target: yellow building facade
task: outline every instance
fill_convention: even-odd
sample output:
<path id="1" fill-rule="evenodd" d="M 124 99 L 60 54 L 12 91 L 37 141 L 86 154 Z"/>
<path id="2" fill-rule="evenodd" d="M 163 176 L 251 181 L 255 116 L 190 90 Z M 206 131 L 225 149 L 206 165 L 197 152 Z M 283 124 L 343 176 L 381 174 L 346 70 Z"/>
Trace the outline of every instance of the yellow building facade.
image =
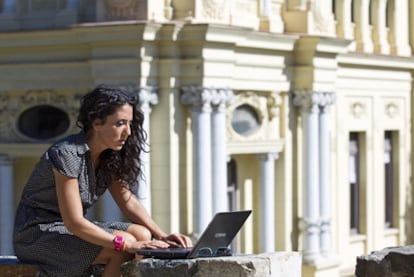
<path id="1" fill-rule="evenodd" d="M 0 255 L 13 255 L 10 239 L 14 210 L 25 182 L 38 158 L 53 141 L 77 131 L 75 124 L 80 95 L 102 83 L 119 86 L 139 95 L 149 137 L 150 152 L 145 157 L 145 179 L 138 195 L 156 220 L 165 229 L 172 232 L 180 231 L 196 237 L 204 228 L 214 213 L 225 210 L 254 210 L 233 245 L 239 253 L 257 253 L 279 251 L 301 251 L 303 260 L 302 276 L 333 277 L 353 276 L 356 257 L 384 247 L 411 244 L 413 240 L 412 187 L 412 104 L 414 60 L 411 55 L 414 39 L 414 2 L 407 0 L 152 0 L 113 0 L 97 1 L 65 0 L 0 0 Z M 106 196 L 90 214 L 105 219 L 121 217 L 110 197 Z"/>

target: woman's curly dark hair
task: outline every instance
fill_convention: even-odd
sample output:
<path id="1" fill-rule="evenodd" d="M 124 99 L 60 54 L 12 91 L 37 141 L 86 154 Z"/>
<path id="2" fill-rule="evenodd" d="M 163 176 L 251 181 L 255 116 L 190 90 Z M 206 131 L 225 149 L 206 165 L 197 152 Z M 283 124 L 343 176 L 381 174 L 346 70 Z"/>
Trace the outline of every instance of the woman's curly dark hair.
<path id="1" fill-rule="evenodd" d="M 105 183 L 100 185 L 108 186 L 113 180 L 122 181 L 122 184 L 127 185 L 135 194 L 138 189 L 138 180 L 142 175 L 142 164 L 141 153 L 146 152 L 145 148 L 147 135 L 143 127 L 144 115 L 139 108 L 139 102 L 136 96 L 130 94 L 119 88 L 105 85 L 100 85 L 90 92 L 83 96 L 79 113 L 77 120 L 77 125 L 85 132 L 86 136 L 90 135 L 93 122 L 97 119 L 105 121 L 107 117 L 115 113 L 118 108 L 126 104 L 130 104 L 133 109 L 133 119 L 131 125 L 131 134 L 120 151 L 115 151 L 109 148 L 100 154 L 99 171 L 101 176 L 98 177 L 98 183 Z"/>

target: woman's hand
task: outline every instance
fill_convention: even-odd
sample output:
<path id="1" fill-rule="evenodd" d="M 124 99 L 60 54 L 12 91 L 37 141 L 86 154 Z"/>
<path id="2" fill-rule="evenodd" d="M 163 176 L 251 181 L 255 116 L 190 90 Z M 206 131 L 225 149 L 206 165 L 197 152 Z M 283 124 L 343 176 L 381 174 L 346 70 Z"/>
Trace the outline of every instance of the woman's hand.
<path id="1" fill-rule="evenodd" d="M 166 236 L 162 238 L 162 240 L 169 244 L 170 247 L 186 247 L 184 248 L 192 247 L 192 243 L 191 239 L 187 236 L 179 233 L 175 233 Z"/>
<path id="2" fill-rule="evenodd" d="M 170 246 L 167 242 L 160 240 L 153 240 L 149 241 L 125 241 L 124 244 L 124 251 L 133 254 L 138 250 L 148 248 L 146 249 L 166 248 Z"/>

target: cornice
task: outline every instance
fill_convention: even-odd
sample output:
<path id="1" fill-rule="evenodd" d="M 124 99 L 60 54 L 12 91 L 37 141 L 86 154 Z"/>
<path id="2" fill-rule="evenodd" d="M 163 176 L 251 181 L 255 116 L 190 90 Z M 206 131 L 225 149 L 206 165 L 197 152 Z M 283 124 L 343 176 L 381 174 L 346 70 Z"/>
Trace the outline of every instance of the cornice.
<path id="1" fill-rule="evenodd" d="M 352 41 L 340 38 L 327 37 L 313 36 L 302 36 L 297 40 L 296 51 L 308 51 L 313 52 L 320 53 L 335 54 L 333 55 L 346 53 L 350 50 L 348 48 Z"/>
<path id="2" fill-rule="evenodd" d="M 342 54 L 337 57 L 338 63 L 342 64 L 346 64 L 358 67 L 359 66 L 374 67 L 391 68 L 409 70 L 414 70 L 414 57 L 403 57 L 388 55 L 380 55 L 368 54 L 353 52 L 351 53 Z"/>
<path id="3" fill-rule="evenodd" d="M 278 34 L 265 32 L 258 32 L 250 28 L 237 27 L 217 24 L 186 24 L 183 28 L 179 37 L 179 40 L 184 41 L 200 41 L 218 43 L 225 43 L 234 45 L 236 47 L 241 47 L 254 48 L 267 49 L 275 51 L 293 51 L 295 43 L 299 36 L 295 35 Z"/>

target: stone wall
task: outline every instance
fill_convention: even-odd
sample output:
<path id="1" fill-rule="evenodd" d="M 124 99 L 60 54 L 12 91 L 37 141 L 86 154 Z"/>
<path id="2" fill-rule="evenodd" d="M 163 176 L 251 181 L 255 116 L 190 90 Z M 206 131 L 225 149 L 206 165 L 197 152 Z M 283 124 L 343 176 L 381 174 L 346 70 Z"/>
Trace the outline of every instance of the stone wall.
<path id="1" fill-rule="evenodd" d="M 239 276 L 240 277 L 300 277 L 301 275 L 301 257 L 299 253 L 295 252 L 278 252 L 255 255 L 237 255 L 229 257 L 206 258 L 190 259 L 164 260 L 148 258 L 146 259 L 138 259 L 125 263 L 122 267 L 122 273 L 124 277 L 156 277 L 160 276 L 181 277 L 208 277 L 212 276 L 229 277 Z"/>

